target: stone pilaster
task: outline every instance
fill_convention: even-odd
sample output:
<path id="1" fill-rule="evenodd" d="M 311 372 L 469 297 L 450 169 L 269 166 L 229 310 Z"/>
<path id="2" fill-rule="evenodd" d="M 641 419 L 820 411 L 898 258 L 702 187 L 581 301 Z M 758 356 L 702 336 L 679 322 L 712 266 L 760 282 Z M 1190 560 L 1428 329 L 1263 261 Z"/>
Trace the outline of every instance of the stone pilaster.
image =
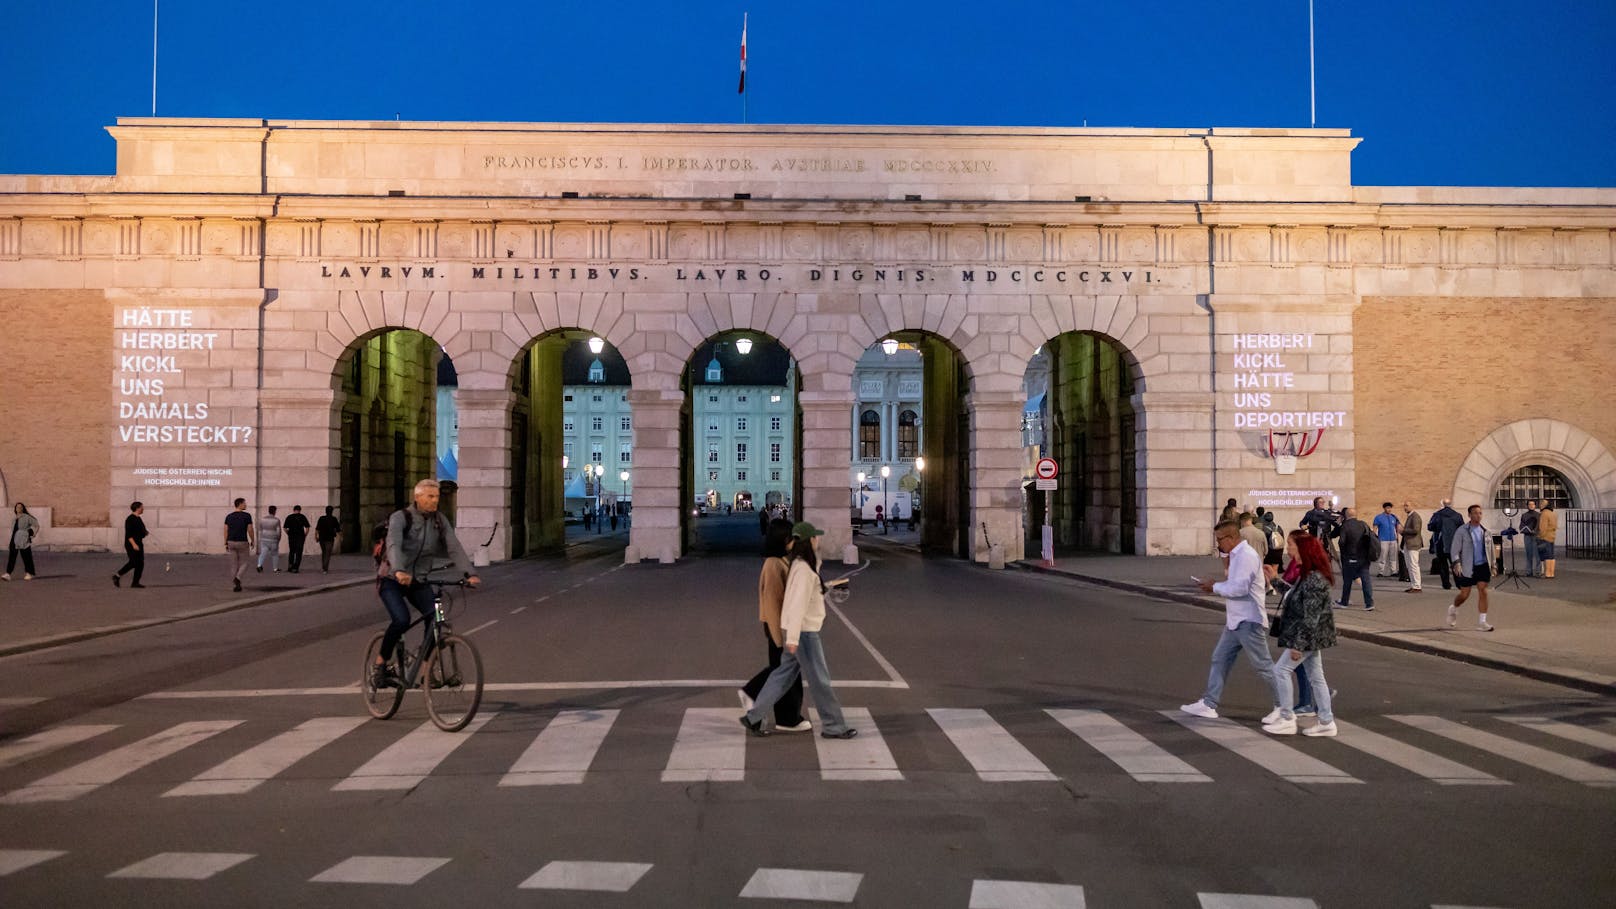
<path id="1" fill-rule="evenodd" d="M 662 389 L 634 388 L 629 391 L 634 439 L 634 498 L 629 543 L 625 552 L 625 562 L 631 564 L 650 558 L 669 565 L 682 555 L 682 510 L 690 507 L 689 501 L 681 492 L 681 412 L 685 404 L 685 392 L 676 388 Z"/>
<path id="2" fill-rule="evenodd" d="M 849 509 L 848 477 L 851 470 L 852 436 L 847 416 L 854 402 L 851 392 L 805 392 L 799 393 L 799 406 L 802 412 L 802 498 L 796 505 L 796 512 L 804 519 L 825 531 L 820 550 L 822 560 L 856 558 L 856 549 L 852 548 L 852 532 Z"/>
<path id="3" fill-rule="evenodd" d="M 1136 533 L 1136 552 L 1147 555 L 1194 554 L 1209 552 L 1212 546 L 1211 528 L 1218 509 L 1212 500 L 1213 474 L 1214 396 L 1204 393 L 1147 392 L 1134 395 L 1131 400 L 1136 416 L 1136 444 L 1139 456 L 1136 487 L 1143 493 Z"/>
<path id="4" fill-rule="evenodd" d="M 971 446 L 974 453 L 970 466 L 970 484 L 971 558 L 979 562 L 990 562 L 990 545 L 1002 547 L 1006 563 L 1021 559 L 1024 551 L 1020 474 L 1024 453 L 1021 444 L 1021 421 L 1026 398 L 1017 392 L 995 392 L 975 391 L 965 397 L 964 403 L 970 415 Z"/>
<path id="5" fill-rule="evenodd" d="M 510 471 L 510 415 L 512 396 L 507 389 L 478 389 L 461 386 L 455 393 L 460 428 L 459 485 L 455 528 L 462 544 L 471 555 L 493 534 L 489 550 L 494 558 L 508 558 L 511 550 L 509 533 Z"/>
<path id="6" fill-rule="evenodd" d="M 276 505 L 283 520 L 293 505 L 301 505 L 312 520 L 320 515 L 325 505 L 336 505 L 339 491 L 340 440 L 332 427 L 332 415 L 336 394 L 332 389 L 264 389 L 259 395 L 262 412 L 263 445 L 261 452 L 259 480 L 259 506 Z"/>

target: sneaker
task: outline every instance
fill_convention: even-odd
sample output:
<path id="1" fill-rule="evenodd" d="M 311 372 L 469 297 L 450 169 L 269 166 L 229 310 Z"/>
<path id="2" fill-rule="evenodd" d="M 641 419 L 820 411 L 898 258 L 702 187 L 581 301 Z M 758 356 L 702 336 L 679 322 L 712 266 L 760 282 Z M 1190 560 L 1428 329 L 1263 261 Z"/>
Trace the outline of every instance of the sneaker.
<path id="1" fill-rule="evenodd" d="M 1281 720 L 1283 714 L 1280 708 L 1276 706 L 1260 720 L 1261 724 L 1266 725 L 1278 722 Z"/>
<path id="2" fill-rule="evenodd" d="M 0 574 L 0 581 L 10 581 L 12 576 L 8 573 L 3 573 L 5 574 Z"/>
<path id="3" fill-rule="evenodd" d="M 242 591 L 242 586 L 239 579 L 235 579 L 233 582 L 233 591 L 238 592 Z"/>
<path id="4" fill-rule="evenodd" d="M 1404 590 L 1405 593 L 1418 593 L 1423 592 L 1421 587 L 1412 587 Z"/>
<path id="5" fill-rule="evenodd" d="M 744 689 L 737 689 L 737 693 L 742 707 L 744 711 L 750 712 L 755 704 L 754 699 L 747 695 Z"/>
<path id="6" fill-rule="evenodd" d="M 1456 627 L 1457 609 L 1457 605 L 1450 605 L 1447 610 L 1447 623 L 1450 628 Z"/>
<path id="7" fill-rule="evenodd" d="M 1375 607 L 1371 604 L 1366 604 L 1365 609 L 1366 612 L 1375 610 Z"/>
<path id="8" fill-rule="evenodd" d="M 1483 632 L 1492 632 L 1495 628 L 1489 624 L 1483 623 L 1478 624 L 1477 630 Z"/>
<path id="9" fill-rule="evenodd" d="M 1283 718 L 1273 722 L 1263 724 L 1262 731 L 1275 735 L 1295 735 L 1298 731 L 1298 726 L 1295 718 Z"/>
<path id="10" fill-rule="evenodd" d="M 798 723 L 790 725 L 777 725 L 776 730 L 781 732 L 796 733 L 811 732 L 813 727 L 808 719 L 802 719 Z"/>
<path id="11" fill-rule="evenodd" d="M 820 737 L 828 739 L 851 739 L 857 735 L 857 730 L 853 728 L 848 728 L 838 733 L 822 732 Z"/>
<path id="12" fill-rule="evenodd" d="M 115 587 L 121 587 L 121 575 L 115 574 L 112 577 L 112 581 Z"/>
<path id="13" fill-rule="evenodd" d="M 1310 706 L 1299 706 L 1292 711 L 1296 717 L 1313 717 L 1317 715 L 1316 707 Z"/>
<path id="14" fill-rule="evenodd" d="M 256 565 L 256 570 L 258 573 L 262 573 L 263 569 L 261 565 L 257 566 Z"/>
<path id="15" fill-rule="evenodd" d="M 765 737 L 770 735 L 770 731 L 764 727 L 762 723 L 749 720 L 747 716 L 743 715 L 740 719 L 740 723 L 745 727 L 750 734 L 756 737 Z"/>
<path id="16" fill-rule="evenodd" d="M 1302 731 L 1302 735 L 1311 736 L 1336 737 L 1338 733 L 1337 727 L 1333 719 L 1331 722 L 1317 724 Z"/>
<path id="17" fill-rule="evenodd" d="M 1214 719 L 1219 716 L 1215 708 L 1208 705 L 1202 700 L 1198 700 L 1187 704 L 1181 705 L 1179 709 L 1182 713 L 1203 718 Z"/>
<path id="18" fill-rule="evenodd" d="M 23 580 L 26 581 L 33 580 L 34 576 L 29 573 L 25 573 Z"/>
<path id="19" fill-rule="evenodd" d="M 396 681 L 386 664 L 377 664 L 372 667 L 371 686 L 377 690 L 396 686 Z"/>

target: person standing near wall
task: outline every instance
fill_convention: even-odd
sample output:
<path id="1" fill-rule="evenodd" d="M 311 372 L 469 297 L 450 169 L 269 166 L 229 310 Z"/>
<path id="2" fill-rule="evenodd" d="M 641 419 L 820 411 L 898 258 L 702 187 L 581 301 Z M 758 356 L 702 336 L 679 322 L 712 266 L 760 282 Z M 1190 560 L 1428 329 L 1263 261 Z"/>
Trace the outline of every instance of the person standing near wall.
<path id="1" fill-rule="evenodd" d="M 256 542 L 256 535 L 253 518 L 246 508 L 246 499 L 237 497 L 234 501 L 234 510 L 227 515 L 224 521 L 225 527 L 224 541 L 226 550 L 232 557 L 232 574 L 233 590 L 239 593 L 242 589 L 241 577 L 247 565 L 251 562 L 253 549 Z"/>
<path id="2" fill-rule="evenodd" d="M 31 545 L 39 530 L 39 521 L 28 512 L 25 504 L 19 501 L 14 506 L 14 520 L 8 540 L 8 558 L 5 572 L 0 575 L 0 580 L 10 581 L 20 554 L 24 567 L 24 580 L 34 580 L 35 568 Z"/>
<path id="3" fill-rule="evenodd" d="M 1520 519 L 1520 532 L 1523 538 L 1527 575 L 1534 577 L 1538 575 L 1538 533 L 1540 518 L 1536 500 L 1529 500 L 1525 511 L 1522 512 Z"/>
<path id="4" fill-rule="evenodd" d="M 321 573 L 328 573 L 331 555 L 337 538 L 341 533 L 340 521 L 333 514 L 334 510 L 333 506 L 326 506 L 323 514 L 316 523 L 315 530 L 315 535 L 321 551 Z"/>
<path id="5" fill-rule="evenodd" d="M 285 521 L 283 526 L 288 539 L 288 565 L 290 573 L 299 573 L 306 539 L 310 526 L 308 518 L 302 514 L 300 505 L 294 505 L 293 512 Z"/>
<path id="6" fill-rule="evenodd" d="M 1375 516 L 1373 521 L 1376 532 L 1379 549 L 1379 561 L 1376 573 L 1376 577 L 1391 577 L 1397 574 L 1396 558 L 1399 547 L 1401 523 L 1393 512 L 1393 503 L 1384 501 L 1381 513 Z"/>
<path id="7" fill-rule="evenodd" d="M 112 580 L 115 587 L 121 586 L 121 578 L 125 573 L 133 572 L 131 588 L 143 588 L 141 581 L 144 568 L 144 540 L 149 535 L 143 520 L 143 503 L 139 501 L 131 502 L 130 513 L 125 519 L 123 544 L 126 554 L 126 563 L 113 575 Z"/>
<path id="8" fill-rule="evenodd" d="M 1452 588 L 1452 575 L 1449 551 L 1452 543 L 1453 534 L 1464 522 L 1464 518 L 1451 507 L 1451 500 L 1444 498 L 1441 503 L 1441 508 L 1434 513 L 1427 526 L 1432 535 L 1431 550 L 1434 554 L 1433 569 L 1438 572 L 1444 590 Z"/>
<path id="9" fill-rule="evenodd" d="M 1342 509 L 1342 521 L 1338 532 L 1340 540 L 1340 563 L 1342 567 L 1342 592 L 1339 606 L 1347 609 L 1350 605 L 1350 593 L 1354 580 L 1360 580 L 1363 589 L 1366 612 L 1374 609 L 1370 567 L 1378 553 L 1373 533 L 1367 524 L 1357 518 L 1355 509 L 1348 507 Z"/>
<path id="10" fill-rule="evenodd" d="M 1422 592 L 1421 568 L 1419 563 L 1420 555 L 1425 546 L 1422 529 L 1423 523 L 1422 517 L 1413 509 L 1411 502 L 1405 501 L 1404 506 L 1405 516 L 1401 525 L 1400 540 L 1406 565 L 1409 573 L 1410 585 L 1404 592 Z"/>
<path id="11" fill-rule="evenodd" d="M 1555 548 L 1557 537 L 1558 520 L 1552 503 L 1545 501 L 1539 518 L 1537 540 L 1541 577 L 1548 579 L 1554 579 L 1556 559 Z"/>

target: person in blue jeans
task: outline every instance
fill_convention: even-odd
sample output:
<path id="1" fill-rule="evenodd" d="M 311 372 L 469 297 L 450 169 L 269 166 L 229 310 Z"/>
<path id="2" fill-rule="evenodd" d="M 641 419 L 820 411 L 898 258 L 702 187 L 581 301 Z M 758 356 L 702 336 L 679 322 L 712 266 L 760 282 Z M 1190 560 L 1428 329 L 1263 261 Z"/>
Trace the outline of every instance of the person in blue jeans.
<path id="1" fill-rule="evenodd" d="M 749 710 L 739 720 L 755 737 L 771 734 L 764 722 L 771 716 L 774 707 L 800 675 L 806 680 L 821 720 L 821 737 L 829 739 L 852 739 L 858 731 L 847 725 L 838 699 L 833 689 L 819 636 L 826 614 L 823 583 L 818 573 L 818 539 L 824 532 L 805 520 L 793 525 L 789 551 L 790 564 L 782 606 L 781 623 L 785 652 L 778 667 L 771 674 Z"/>
<path id="2" fill-rule="evenodd" d="M 1370 567 L 1376 560 L 1379 552 L 1377 543 L 1369 526 L 1357 518 L 1355 509 L 1349 507 L 1342 510 L 1343 519 L 1339 529 L 1340 547 L 1339 557 L 1342 570 L 1342 589 L 1339 604 L 1342 608 L 1350 607 L 1350 594 L 1354 581 L 1360 581 L 1363 589 L 1366 611 L 1374 611 L 1374 606 Z"/>
<path id="3" fill-rule="evenodd" d="M 1295 716 L 1314 714 L 1318 719 L 1313 725 L 1299 729 L 1298 720 L 1284 718 L 1263 726 L 1263 731 L 1276 735 L 1290 735 L 1299 731 L 1308 736 L 1336 736 L 1337 728 L 1333 720 L 1332 693 L 1324 676 L 1322 650 L 1336 644 L 1336 632 L 1330 602 L 1333 581 L 1329 558 L 1316 539 L 1303 531 L 1295 531 L 1286 542 L 1291 565 L 1281 578 L 1271 565 L 1265 569 L 1275 584 L 1285 588 L 1279 616 L 1273 622 L 1273 632 L 1282 651 L 1275 663 L 1277 676 L 1288 685 L 1291 678 L 1297 680 Z"/>
<path id="4" fill-rule="evenodd" d="M 1264 605 L 1267 582 L 1262 566 L 1262 558 L 1240 535 L 1236 521 L 1222 521 L 1214 529 L 1218 550 L 1228 555 L 1229 564 L 1227 580 L 1216 583 L 1206 579 L 1198 581 L 1203 592 L 1217 594 L 1225 598 L 1225 626 L 1213 650 L 1206 690 L 1199 699 L 1180 707 L 1180 711 L 1191 716 L 1218 718 L 1217 709 L 1227 677 L 1242 652 L 1264 683 L 1269 687 L 1274 707 L 1262 720 L 1264 725 L 1285 720 L 1294 721 L 1289 683 L 1282 689 L 1268 647 L 1268 616 Z"/>

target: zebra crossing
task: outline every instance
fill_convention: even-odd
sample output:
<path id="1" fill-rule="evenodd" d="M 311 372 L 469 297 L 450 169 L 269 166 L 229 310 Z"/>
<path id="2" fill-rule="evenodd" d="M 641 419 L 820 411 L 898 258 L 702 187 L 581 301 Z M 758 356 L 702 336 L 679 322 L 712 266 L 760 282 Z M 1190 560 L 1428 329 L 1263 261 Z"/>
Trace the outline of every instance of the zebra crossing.
<path id="1" fill-rule="evenodd" d="M 516 885 L 516 889 L 582 893 L 627 893 L 658 888 L 654 863 L 558 859 L 547 862 Z M 849 904 L 854 902 L 868 875 L 857 871 L 765 867 L 755 869 L 736 894 L 738 899 Z M 388 887 L 410 887 L 435 874 L 454 872 L 455 858 L 441 856 L 353 855 L 306 879 L 307 884 Z M 1080 884 L 977 878 L 969 880 L 967 909 L 1088 909 L 1085 888 Z M 248 853 L 205 852 L 160 852 L 104 874 L 107 879 L 207 881 L 253 862 L 272 862 L 274 857 Z M 1197 891 L 1196 898 L 1201 909 L 1318 909 L 1320 903 L 1303 896 Z M 42 849 L 0 849 L 0 880 L 39 867 L 58 867 L 77 858 L 67 851 Z M 963 880 L 941 882 L 955 892 L 964 890 Z M 1432 909 L 1467 909 L 1452 904 L 1432 904 Z M 479 865 L 477 875 L 486 875 L 487 869 Z M 947 905 L 933 899 L 931 905 Z"/>
<path id="2" fill-rule="evenodd" d="M 1059 782 L 1057 767 L 1109 768 L 1145 785 L 1213 783 L 1208 766 L 1228 766 L 1208 755 L 1227 752 L 1249 763 L 1252 773 L 1310 786 L 1426 780 L 1444 787 L 1566 783 L 1616 789 L 1616 734 L 1548 716 L 1489 717 L 1464 723 L 1437 716 L 1393 714 L 1380 719 L 1385 732 L 1338 720 L 1342 735 L 1329 739 L 1277 738 L 1227 718 L 1207 719 L 1166 711 L 1049 708 L 1039 714 L 1015 713 L 1014 732 L 985 708 L 927 708 L 923 719 L 847 707 L 847 719 L 861 734 L 850 741 L 778 734 L 765 742 L 748 738 L 736 708 L 695 708 L 651 712 L 636 718 L 669 726 L 672 740 L 658 778 L 665 783 L 738 783 L 747 779 L 748 769 L 767 770 L 769 749 L 792 749 L 798 738 L 811 739 L 822 781 L 846 783 L 900 783 L 918 773 L 960 771 L 962 763 L 984 784 Z M 354 758 L 330 788 L 335 792 L 410 790 L 428 781 L 456 752 L 477 749 L 486 729 L 514 733 L 498 712 L 484 712 L 460 733 L 443 733 L 430 723 L 402 727 L 401 734 L 375 752 L 377 724 L 358 716 L 315 717 L 284 730 L 259 728 L 262 722 L 236 718 L 182 722 L 118 745 L 137 731 L 112 724 L 63 725 L 0 746 L 0 806 L 77 801 L 231 730 L 253 744 L 160 794 L 174 800 L 243 796 L 290 773 L 301 762 L 360 737 L 367 752 Z M 617 709 L 568 709 L 555 712 L 496 780 L 499 789 L 578 785 L 587 782 L 625 712 Z M 951 748 L 910 748 L 919 764 L 902 768 L 881 726 L 945 741 Z M 42 776 L 27 776 L 28 765 L 52 755 L 77 761 Z M 1194 733 L 1189 745 L 1172 729 Z M 363 726 L 371 736 L 353 736 Z"/>

